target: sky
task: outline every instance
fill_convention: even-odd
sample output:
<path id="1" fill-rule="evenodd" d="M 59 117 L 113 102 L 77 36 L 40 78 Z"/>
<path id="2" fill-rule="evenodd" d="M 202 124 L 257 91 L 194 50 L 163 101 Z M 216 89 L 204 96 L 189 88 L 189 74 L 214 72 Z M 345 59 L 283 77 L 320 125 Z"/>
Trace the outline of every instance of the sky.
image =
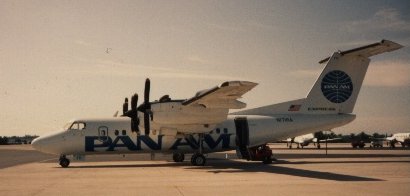
<path id="1" fill-rule="evenodd" d="M 243 1 L 239 0 L 189 1 L 172 1 L 104 0 L 94 1 L 2 0 L 0 5 L 0 135 L 8 136 L 30 134 L 40 135 L 57 129 L 73 118 L 88 117 L 109 117 L 121 110 L 124 98 L 136 93 L 143 94 L 145 77 L 151 78 L 151 100 L 159 99 L 162 95 L 167 94 L 176 99 L 190 98 L 199 90 L 210 88 L 228 80 L 245 80 L 260 83 L 256 88 L 244 95 L 243 100 L 251 108 L 305 97 L 325 65 L 317 62 L 338 50 L 345 50 L 389 39 L 406 47 L 399 50 L 373 57 L 355 107 L 356 120 L 348 125 L 334 129 L 335 133 L 377 132 L 382 133 L 410 132 L 410 11 L 410 1 L 353 0 L 337 1 Z"/>

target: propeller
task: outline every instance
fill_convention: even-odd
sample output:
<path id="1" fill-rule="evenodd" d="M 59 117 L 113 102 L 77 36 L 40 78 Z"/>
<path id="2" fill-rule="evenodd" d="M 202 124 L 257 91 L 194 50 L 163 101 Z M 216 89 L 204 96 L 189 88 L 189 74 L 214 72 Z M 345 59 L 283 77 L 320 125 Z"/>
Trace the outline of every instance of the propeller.
<path id="1" fill-rule="evenodd" d="M 134 94 L 131 98 L 131 110 L 128 110 L 128 98 L 125 98 L 125 100 L 123 106 L 123 116 L 126 116 L 131 118 L 131 130 L 134 132 L 139 132 L 139 122 L 137 106 L 138 98 L 138 94 Z"/>
<path id="2" fill-rule="evenodd" d="M 139 124 L 140 122 L 138 116 L 138 111 L 142 112 L 144 115 L 144 126 L 145 134 L 149 136 L 150 130 L 150 117 L 152 121 L 153 119 L 153 115 L 151 109 L 151 105 L 149 101 L 150 89 L 150 81 L 148 77 L 145 82 L 144 95 L 144 101 L 141 105 L 137 107 L 138 99 L 138 94 L 134 94 L 131 98 L 131 110 L 128 110 L 128 98 L 125 98 L 125 100 L 123 106 L 123 116 L 126 116 L 131 118 L 131 128 L 133 132 L 139 132 Z"/>
<path id="3" fill-rule="evenodd" d="M 144 126 L 145 134 L 148 135 L 149 135 L 150 131 L 150 115 L 151 117 L 151 121 L 153 118 L 151 110 L 151 105 L 149 101 L 150 89 L 150 81 L 148 77 L 145 82 L 144 95 L 144 102 L 138 107 L 138 111 L 144 113 Z"/>

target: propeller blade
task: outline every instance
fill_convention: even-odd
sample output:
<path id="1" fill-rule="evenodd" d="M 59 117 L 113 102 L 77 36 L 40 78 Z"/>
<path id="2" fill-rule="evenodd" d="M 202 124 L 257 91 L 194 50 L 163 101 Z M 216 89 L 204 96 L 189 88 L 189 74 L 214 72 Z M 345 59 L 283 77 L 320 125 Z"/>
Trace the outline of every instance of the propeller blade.
<path id="1" fill-rule="evenodd" d="M 125 100 L 123 106 L 123 115 L 125 115 L 125 114 L 128 110 L 128 98 L 125 98 Z"/>
<path id="2" fill-rule="evenodd" d="M 139 94 L 134 94 L 131 99 L 131 110 L 136 111 L 137 109 L 138 95 Z"/>
<path id="3" fill-rule="evenodd" d="M 131 130 L 134 132 L 139 132 L 139 119 L 137 115 L 135 115 L 131 117 Z"/>
<path id="4" fill-rule="evenodd" d="M 149 116 L 148 112 L 144 112 L 144 123 L 145 135 L 149 135 L 150 131 L 150 127 Z"/>
<path id="5" fill-rule="evenodd" d="M 150 88 L 150 80 L 151 79 L 147 78 L 145 83 L 144 96 L 144 102 L 146 105 L 149 104 L 149 100 Z"/>
<path id="6" fill-rule="evenodd" d="M 145 134 L 148 135 L 149 135 L 150 131 L 150 112 L 151 106 L 149 101 L 150 89 L 150 80 L 148 77 L 145 82 L 144 95 L 143 114 L 144 112 L 144 124 Z"/>

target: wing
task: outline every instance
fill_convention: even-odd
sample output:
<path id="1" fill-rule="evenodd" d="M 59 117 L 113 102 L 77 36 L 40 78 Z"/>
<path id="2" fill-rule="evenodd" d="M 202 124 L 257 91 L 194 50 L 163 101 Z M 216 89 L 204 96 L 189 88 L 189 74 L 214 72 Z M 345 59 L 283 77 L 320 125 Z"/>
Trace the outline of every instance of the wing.
<path id="1" fill-rule="evenodd" d="M 319 140 L 319 142 L 326 142 L 327 141 L 328 142 L 340 140 L 343 138 L 333 138 L 331 139 L 327 139 Z"/>
<path id="2" fill-rule="evenodd" d="M 246 107 L 246 104 L 237 100 L 244 94 L 249 91 L 257 85 L 257 83 L 250 82 L 246 81 L 229 81 L 223 83 L 220 85 L 213 88 L 197 92 L 195 96 L 186 100 L 182 102 L 182 105 L 189 106 L 201 105 L 207 108 L 221 108 L 236 109 L 240 109 Z"/>

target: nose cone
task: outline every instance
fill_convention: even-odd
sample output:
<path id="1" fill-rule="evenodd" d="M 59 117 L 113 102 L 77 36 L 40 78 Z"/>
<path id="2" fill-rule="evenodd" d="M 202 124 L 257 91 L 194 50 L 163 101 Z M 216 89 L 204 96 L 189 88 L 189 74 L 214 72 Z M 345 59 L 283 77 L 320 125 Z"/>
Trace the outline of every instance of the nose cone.
<path id="1" fill-rule="evenodd" d="M 54 154 L 59 154 L 63 143 L 62 136 L 62 132 L 54 132 L 56 133 L 52 133 L 45 135 L 44 135 L 33 140 L 31 145 L 34 149 L 45 153 Z"/>
<path id="2" fill-rule="evenodd" d="M 37 137 L 39 138 L 34 139 L 31 144 L 34 149 L 40 151 L 42 151 L 42 140 L 41 142 L 42 138 L 41 137 Z"/>

